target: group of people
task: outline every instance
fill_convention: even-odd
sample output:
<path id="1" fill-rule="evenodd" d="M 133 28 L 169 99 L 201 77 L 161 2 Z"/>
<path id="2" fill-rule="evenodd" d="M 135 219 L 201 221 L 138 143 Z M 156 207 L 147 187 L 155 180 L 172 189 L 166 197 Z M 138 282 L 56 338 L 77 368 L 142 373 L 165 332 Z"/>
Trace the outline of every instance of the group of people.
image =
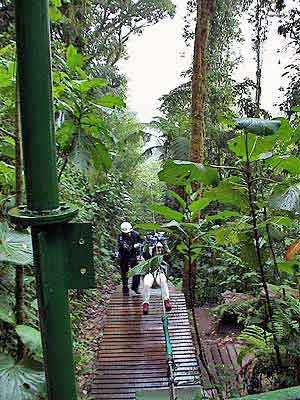
<path id="1" fill-rule="evenodd" d="M 117 256 L 119 261 L 122 280 L 123 292 L 123 296 L 129 296 L 130 292 L 128 284 L 128 273 L 131 268 L 135 267 L 138 263 L 151 258 L 156 255 L 162 256 L 160 264 L 155 266 L 143 274 L 143 299 L 142 310 L 144 315 L 148 315 L 149 309 L 151 288 L 156 285 L 160 287 L 165 309 L 167 311 L 171 311 L 171 305 L 168 286 L 167 282 L 168 266 L 167 260 L 169 256 L 170 252 L 166 239 L 162 234 L 147 235 L 143 241 L 137 230 L 136 232 L 128 221 L 121 224 L 121 232 L 118 238 L 118 243 Z M 138 274 L 133 276 L 131 288 L 136 294 L 140 294 L 139 288 L 140 286 L 141 275 Z"/>

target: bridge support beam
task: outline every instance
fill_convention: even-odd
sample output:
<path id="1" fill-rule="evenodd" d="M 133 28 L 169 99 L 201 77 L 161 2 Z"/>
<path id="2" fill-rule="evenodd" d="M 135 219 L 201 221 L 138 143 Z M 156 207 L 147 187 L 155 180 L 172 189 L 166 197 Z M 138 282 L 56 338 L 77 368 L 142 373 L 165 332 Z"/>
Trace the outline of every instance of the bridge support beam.
<path id="1" fill-rule="evenodd" d="M 66 224 L 76 215 L 77 210 L 59 202 L 56 162 L 56 151 L 52 101 L 52 90 L 48 0 L 15 0 L 16 12 L 17 64 L 19 78 L 22 136 L 27 205 L 10 211 L 11 221 L 31 226 L 37 287 L 37 292 L 45 369 L 47 382 L 48 400 L 77 400 L 76 391 L 68 299 L 68 288 L 84 288 L 93 286 L 92 246 L 90 228 L 81 224 Z"/>

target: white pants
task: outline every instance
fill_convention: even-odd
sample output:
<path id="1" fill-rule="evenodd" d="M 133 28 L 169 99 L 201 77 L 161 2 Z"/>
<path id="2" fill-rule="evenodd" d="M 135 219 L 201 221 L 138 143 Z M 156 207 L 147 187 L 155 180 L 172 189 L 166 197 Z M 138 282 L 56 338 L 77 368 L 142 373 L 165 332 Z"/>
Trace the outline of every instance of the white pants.
<path id="1" fill-rule="evenodd" d="M 144 277 L 143 284 L 143 304 L 148 303 L 149 305 L 150 297 L 150 291 L 155 279 L 157 283 L 161 288 L 163 300 L 165 300 L 169 299 L 169 292 L 166 275 L 158 269 L 152 274 L 153 273 L 149 273 Z"/>

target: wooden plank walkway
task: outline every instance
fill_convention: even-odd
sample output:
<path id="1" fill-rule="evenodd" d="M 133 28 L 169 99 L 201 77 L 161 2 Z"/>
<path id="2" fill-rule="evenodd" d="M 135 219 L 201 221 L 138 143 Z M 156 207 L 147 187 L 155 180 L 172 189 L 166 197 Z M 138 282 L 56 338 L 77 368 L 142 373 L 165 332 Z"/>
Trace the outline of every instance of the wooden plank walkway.
<path id="1" fill-rule="evenodd" d="M 161 318 L 161 303 L 159 290 L 153 290 L 149 315 L 143 316 L 141 312 L 142 300 L 140 296 L 123 297 L 119 290 L 112 296 L 109 306 L 107 319 L 102 342 L 98 357 L 94 379 L 90 395 L 96 400 L 134 400 L 136 392 L 142 390 L 168 388 L 168 376 L 165 352 L 165 344 Z M 199 375 L 197 363 L 184 296 L 171 287 L 171 299 L 173 307 L 169 315 L 169 327 L 176 366 L 175 381 L 178 386 L 185 386 L 199 383 Z"/>
<path id="2" fill-rule="evenodd" d="M 214 326 L 214 318 L 210 315 L 211 308 L 205 306 L 197 309 L 196 314 L 202 349 L 209 368 L 212 375 L 219 388 L 234 390 L 237 392 L 241 391 L 243 387 L 243 380 L 240 374 L 242 368 L 248 360 L 248 357 L 243 363 L 241 367 L 237 360 L 240 346 L 237 341 L 234 332 L 230 331 L 230 335 L 223 334 L 215 331 L 217 327 Z M 202 381 L 203 388 L 209 397 L 210 391 L 208 390 L 213 388 L 213 385 L 208 378 L 205 369 L 201 363 Z M 211 395 L 214 396 L 215 392 L 213 389 Z"/>

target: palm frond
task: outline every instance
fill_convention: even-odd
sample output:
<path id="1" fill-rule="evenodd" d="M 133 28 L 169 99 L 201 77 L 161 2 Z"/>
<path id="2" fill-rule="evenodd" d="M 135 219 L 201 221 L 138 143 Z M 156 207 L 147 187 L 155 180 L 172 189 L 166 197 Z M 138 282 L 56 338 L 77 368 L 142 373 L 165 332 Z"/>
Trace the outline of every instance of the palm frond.
<path id="1" fill-rule="evenodd" d="M 184 136 L 180 136 L 175 138 L 171 141 L 169 146 L 170 156 L 173 159 L 183 160 L 187 160 L 189 158 L 190 142 L 189 138 L 188 138 Z"/>

